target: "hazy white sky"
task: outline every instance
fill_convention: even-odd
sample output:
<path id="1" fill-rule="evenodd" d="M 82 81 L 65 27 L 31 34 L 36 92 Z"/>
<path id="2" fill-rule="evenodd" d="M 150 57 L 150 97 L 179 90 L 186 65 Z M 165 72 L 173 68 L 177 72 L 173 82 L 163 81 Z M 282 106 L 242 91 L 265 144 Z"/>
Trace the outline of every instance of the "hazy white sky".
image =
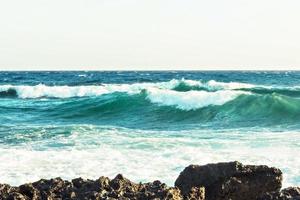
<path id="1" fill-rule="evenodd" d="M 0 70 L 19 69 L 138 69 L 262 69 L 300 69 L 300 0 L 0 0 Z"/>

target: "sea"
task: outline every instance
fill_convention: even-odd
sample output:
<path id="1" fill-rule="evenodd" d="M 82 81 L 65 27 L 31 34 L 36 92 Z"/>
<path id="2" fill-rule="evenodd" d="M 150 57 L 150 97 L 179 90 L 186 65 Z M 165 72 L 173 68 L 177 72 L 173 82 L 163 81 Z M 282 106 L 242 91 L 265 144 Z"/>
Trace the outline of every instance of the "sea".
<path id="1" fill-rule="evenodd" d="M 233 161 L 239 161 L 245 164 L 267 165 L 280 168 L 283 172 L 283 186 L 300 186 L 300 71 L 57 71 L 11 72 L 1 71 L 0 76 L 0 182 L 15 185 L 36 181 L 42 178 L 62 177 L 69 180 L 79 177 L 95 179 L 101 176 L 115 177 L 119 172 L 131 180 L 138 182 L 147 182 L 157 180 L 173 185 L 180 172 L 188 165 Z"/>

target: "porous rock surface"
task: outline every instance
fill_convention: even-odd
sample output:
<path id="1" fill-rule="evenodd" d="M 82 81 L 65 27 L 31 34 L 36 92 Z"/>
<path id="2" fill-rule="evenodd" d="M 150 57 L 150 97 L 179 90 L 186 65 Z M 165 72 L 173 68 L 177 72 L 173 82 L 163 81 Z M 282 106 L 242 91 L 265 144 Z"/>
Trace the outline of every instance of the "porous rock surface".
<path id="1" fill-rule="evenodd" d="M 280 190 L 282 183 L 282 173 L 279 169 L 265 166 L 244 165 L 238 162 L 228 162 L 226 163 L 208 164 L 203 166 L 195 165 L 191 165 L 185 168 L 180 174 L 175 183 L 175 184 L 181 191 L 183 195 L 187 195 L 192 187 L 205 187 L 206 200 L 254 200 L 266 193 L 277 192 Z"/>
<path id="2" fill-rule="evenodd" d="M 300 200 L 300 187 L 288 187 L 290 188 L 286 188 L 278 192 L 275 192 L 267 193 L 261 196 L 258 200 Z"/>
<path id="3" fill-rule="evenodd" d="M 161 199 L 170 200 L 181 200 L 183 198 L 178 188 L 170 187 L 159 181 L 155 181 L 151 183 L 139 184 L 134 183 L 119 174 L 112 180 L 106 177 L 101 177 L 95 181 L 91 180 L 85 180 L 81 178 L 73 179 L 71 182 L 63 180 L 60 178 L 56 178 L 48 180 L 43 179 L 33 183 L 25 184 L 15 188 L 5 184 L 0 184 L 0 200 L 113 200 L 117 199 L 124 200 L 157 200 Z M 194 187 L 190 192 L 186 199 L 197 199 L 202 200 L 204 197 L 203 189 Z"/>

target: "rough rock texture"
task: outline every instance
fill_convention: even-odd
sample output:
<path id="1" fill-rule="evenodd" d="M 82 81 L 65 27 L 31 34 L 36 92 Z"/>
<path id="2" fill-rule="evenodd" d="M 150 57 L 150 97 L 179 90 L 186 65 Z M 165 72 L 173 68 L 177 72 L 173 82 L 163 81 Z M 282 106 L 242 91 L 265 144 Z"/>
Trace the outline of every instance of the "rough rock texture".
<path id="1" fill-rule="evenodd" d="M 155 181 L 151 183 L 137 184 L 130 181 L 119 174 L 112 180 L 106 177 L 101 177 L 95 181 L 91 180 L 85 180 L 81 178 L 73 179 L 71 182 L 62 180 L 61 178 L 57 178 L 48 180 L 42 180 L 32 183 L 22 185 L 18 187 L 12 187 L 8 185 L 0 185 L 0 200 L 102 200 L 107 199 L 112 200 L 116 199 L 127 200 L 147 200 L 154 199 L 177 200 L 183 199 L 179 189 L 175 188 L 169 187 L 159 181 Z M 194 188 L 190 191 L 190 195 L 186 199 L 197 199 L 201 200 L 204 199 L 204 189 Z"/>
<path id="2" fill-rule="evenodd" d="M 300 200 L 300 187 L 290 187 L 285 189 L 284 189 L 279 192 L 275 192 L 267 193 L 261 196 L 258 200 Z"/>
<path id="3" fill-rule="evenodd" d="M 243 165 L 238 162 L 230 162 L 226 163 L 209 164 L 203 166 L 191 165 L 184 169 L 176 180 L 175 184 L 181 191 L 184 196 L 188 194 L 192 187 L 205 187 L 205 195 L 207 200 L 254 200 L 268 192 L 275 192 L 280 191 L 282 179 L 282 172 L 278 169 L 265 166 L 261 166 Z"/>

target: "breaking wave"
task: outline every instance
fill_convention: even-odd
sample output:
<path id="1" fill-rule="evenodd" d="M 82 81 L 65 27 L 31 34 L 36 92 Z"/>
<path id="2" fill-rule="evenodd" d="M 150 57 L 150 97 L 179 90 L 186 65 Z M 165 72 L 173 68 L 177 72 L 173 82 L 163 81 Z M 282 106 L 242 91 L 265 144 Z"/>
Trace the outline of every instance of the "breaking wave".
<path id="1" fill-rule="evenodd" d="M 110 84 L 83 86 L 48 86 L 44 85 L 26 86 L 22 86 L 4 85 L 0 86 L 0 96 L 3 98 L 15 98 L 22 99 L 26 102 L 35 101 L 30 108 L 26 108 L 26 112 L 31 109 L 43 109 L 43 112 L 37 112 L 46 114 L 40 118 L 53 117 L 82 122 L 82 120 L 92 121 L 105 124 L 115 121 L 118 123 L 124 121 L 127 123 L 132 124 L 139 122 L 148 123 L 171 123 L 175 122 L 182 123 L 197 124 L 207 122 L 218 122 L 222 123 L 239 122 L 257 122 L 269 124 L 279 123 L 294 122 L 300 119 L 300 91 L 297 87 L 289 88 L 253 85 L 244 83 L 231 82 L 231 83 L 218 82 L 213 80 L 207 82 L 181 79 L 183 80 L 172 80 L 168 82 L 124 84 Z M 41 104 L 41 100 L 50 102 L 47 104 Z M 5 106 L 0 108 L 5 112 Z M 40 103 L 41 105 L 35 106 Z"/>
<path id="2" fill-rule="evenodd" d="M 244 89 L 248 89 L 254 87 L 253 85 L 244 83 L 240 83 L 232 82 L 228 83 L 218 82 L 213 80 L 206 82 L 197 81 L 191 80 L 178 80 L 174 79 L 168 82 L 148 83 L 120 84 L 108 84 L 84 86 L 49 86 L 41 84 L 33 86 L 23 85 L 0 85 L 0 97 L 7 97 L 30 98 L 42 98 L 46 97 L 51 98 L 67 98 L 76 97 L 99 96 L 105 94 L 116 92 L 125 92 L 129 94 L 135 94 L 141 92 L 141 90 L 154 89 L 165 89 L 179 91 L 183 92 L 186 91 L 197 90 L 212 91 L 225 90 Z"/>

